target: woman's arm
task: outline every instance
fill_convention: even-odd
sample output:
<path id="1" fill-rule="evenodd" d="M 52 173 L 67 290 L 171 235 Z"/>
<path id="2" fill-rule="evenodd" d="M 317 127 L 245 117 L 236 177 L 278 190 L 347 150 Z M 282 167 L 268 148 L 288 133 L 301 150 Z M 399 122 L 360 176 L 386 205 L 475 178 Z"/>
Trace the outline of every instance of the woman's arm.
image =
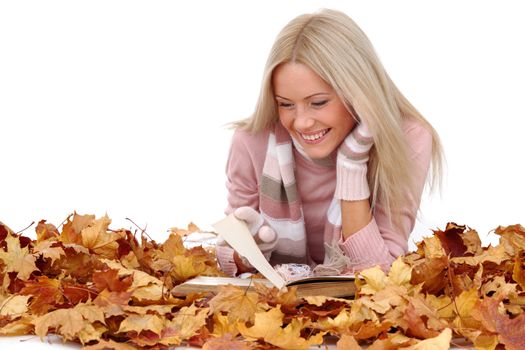
<path id="1" fill-rule="evenodd" d="M 408 238 L 414 226 L 421 197 L 425 184 L 430 165 L 432 150 L 432 136 L 423 126 L 414 122 L 409 124 L 405 129 L 405 133 L 409 146 L 410 158 L 414 167 L 413 176 L 414 191 L 406 190 L 407 203 L 401 208 L 392 208 L 392 216 L 396 217 L 398 224 L 398 228 L 394 227 L 383 204 L 379 200 L 374 210 L 374 214 L 365 226 L 353 232 L 357 225 L 348 227 L 349 223 L 345 221 L 355 218 L 362 224 L 365 220 L 366 215 L 362 212 L 358 215 L 359 211 L 365 211 L 366 204 L 359 208 L 352 208 L 352 204 L 358 203 L 342 203 L 343 234 L 339 243 L 342 250 L 354 263 L 354 268 L 358 270 L 378 264 L 384 269 L 388 269 L 396 257 L 407 252 L 408 248 Z M 358 212 L 350 213 L 352 209 L 357 209 Z M 345 209 L 349 215 L 345 217 Z"/>
<path id="2" fill-rule="evenodd" d="M 348 239 L 351 235 L 357 232 L 369 224 L 372 218 L 370 204 L 368 198 L 363 200 L 351 201 L 341 200 L 342 230 L 342 235 L 344 240 Z"/>

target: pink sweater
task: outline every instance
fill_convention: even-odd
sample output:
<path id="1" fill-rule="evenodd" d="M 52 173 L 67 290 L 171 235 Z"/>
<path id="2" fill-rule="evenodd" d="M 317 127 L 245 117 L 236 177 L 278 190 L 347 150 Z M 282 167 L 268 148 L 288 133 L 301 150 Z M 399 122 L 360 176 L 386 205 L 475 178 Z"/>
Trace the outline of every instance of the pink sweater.
<path id="1" fill-rule="evenodd" d="M 340 239 L 339 244 L 343 252 L 354 261 L 362 261 L 361 266 L 354 266 L 355 270 L 378 264 L 387 269 L 396 257 L 407 252 L 408 246 L 408 238 L 414 226 L 415 220 L 430 164 L 432 143 L 431 134 L 417 122 L 406 122 L 404 129 L 410 149 L 410 157 L 414 163 L 414 183 L 417 187 L 417 198 L 406 192 L 409 200 L 407 205 L 395 211 L 399 216 L 402 230 L 394 230 L 390 223 L 381 201 L 376 204 L 374 215 L 369 224 L 345 240 Z M 335 161 L 322 164 L 303 157 L 294 147 L 295 175 L 303 209 L 308 249 L 311 259 L 317 263 L 322 263 L 324 258 L 324 228 L 328 206 L 333 198 L 336 182 L 336 172 Z M 226 171 L 227 175 L 228 203 L 226 214 L 241 206 L 249 206 L 259 210 L 259 183 L 263 168 L 268 142 L 269 131 L 260 132 L 255 134 L 237 130 L 233 136 Z"/>

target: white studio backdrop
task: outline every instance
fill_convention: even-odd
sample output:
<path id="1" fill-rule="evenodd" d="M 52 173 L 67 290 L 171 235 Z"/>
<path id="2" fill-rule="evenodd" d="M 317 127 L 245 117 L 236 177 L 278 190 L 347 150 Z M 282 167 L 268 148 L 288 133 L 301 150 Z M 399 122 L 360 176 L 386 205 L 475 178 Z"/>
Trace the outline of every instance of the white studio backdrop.
<path id="1" fill-rule="evenodd" d="M 185 225 L 191 221 L 205 228 L 222 217 L 226 202 L 224 169 L 231 133 L 224 124 L 250 115 L 257 97 L 264 63 L 277 32 L 293 17 L 325 7 L 339 9 L 350 15 L 369 36 L 390 75 L 401 90 L 438 130 L 446 151 L 448 169 L 441 196 L 424 195 L 419 219 L 411 239 L 411 244 L 451 221 L 477 228 L 485 244 L 498 241 L 489 231 L 500 225 L 524 223 L 523 149 L 525 58 L 523 10 L 519 1 L 268 1 L 21 1 L 0 1 L 0 220 L 18 232 L 32 222 L 44 219 L 58 226 L 71 211 L 101 216 L 107 213 L 113 220 L 112 228 L 136 228 L 124 218 L 130 218 L 158 241 L 164 241 L 168 227 Z M 49 347 L 35 336 L 0 338 L 1 348 L 10 345 L 25 349 Z M 54 339 L 53 348 L 80 348 Z"/>
<path id="2" fill-rule="evenodd" d="M 500 225 L 525 224 L 523 172 L 523 136 L 525 63 L 524 24 L 520 1 L 300 1 L 0 1 L 0 220 L 16 231 L 41 218 L 58 225 L 74 210 L 82 214 L 109 215 L 113 220 L 112 228 L 136 228 L 127 218 L 131 219 L 158 241 L 164 241 L 168 227 L 183 227 L 191 221 L 205 229 L 222 217 L 226 202 L 224 170 L 232 131 L 224 125 L 251 114 L 258 94 L 264 63 L 276 34 L 292 17 L 324 7 L 339 9 L 350 15 L 369 36 L 389 74 L 404 94 L 438 130 L 445 148 L 448 168 L 441 195 L 424 195 L 421 213 L 411 240 L 415 241 L 452 221 L 477 229 L 485 244 L 498 241 L 489 231 Z"/>

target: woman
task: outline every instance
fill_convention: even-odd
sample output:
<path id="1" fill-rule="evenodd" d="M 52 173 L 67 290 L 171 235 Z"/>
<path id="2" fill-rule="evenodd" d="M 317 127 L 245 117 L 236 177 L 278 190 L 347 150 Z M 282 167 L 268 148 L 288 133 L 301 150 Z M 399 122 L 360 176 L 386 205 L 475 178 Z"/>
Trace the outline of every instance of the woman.
<path id="1" fill-rule="evenodd" d="M 413 228 L 423 189 L 432 164 L 433 180 L 439 180 L 442 154 L 440 142 L 434 129 L 400 92 L 385 71 L 367 37 L 347 15 L 333 10 L 322 10 L 316 13 L 301 15 L 285 26 L 274 43 L 265 68 L 261 92 L 252 117 L 236 123 L 227 166 L 228 206 L 226 212 L 246 221 L 260 248 L 272 264 L 287 263 L 303 263 L 316 266 L 317 273 L 327 274 L 353 272 L 376 264 L 387 270 L 393 260 L 407 251 L 409 235 Z M 223 242 L 217 246 L 217 256 L 222 269 L 231 275 L 251 270 L 250 264 Z"/>

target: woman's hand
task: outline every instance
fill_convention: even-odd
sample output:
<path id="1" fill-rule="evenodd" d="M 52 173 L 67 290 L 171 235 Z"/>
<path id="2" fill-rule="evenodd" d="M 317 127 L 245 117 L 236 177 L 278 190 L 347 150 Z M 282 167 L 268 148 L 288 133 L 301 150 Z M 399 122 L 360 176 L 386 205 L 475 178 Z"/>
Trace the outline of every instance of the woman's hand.
<path id="1" fill-rule="evenodd" d="M 268 224 L 261 214 L 254 209 L 246 206 L 235 209 L 233 213 L 237 219 L 245 221 L 248 227 L 248 228 L 259 248 L 267 260 L 269 260 L 273 251 L 274 251 L 277 244 L 277 233 Z M 233 252 L 233 257 L 239 273 L 250 271 L 254 269 L 249 262 L 245 258 L 238 255 L 237 252 Z M 222 250 L 227 249 L 233 250 L 223 239 L 219 238 L 217 244 Z"/>
<path id="2" fill-rule="evenodd" d="M 356 201 L 370 198 L 370 191 L 367 179 L 369 152 L 374 143 L 371 135 L 366 125 L 361 121 L 345 139 L 338 149 L 337 160 L 337 181 L 335 193 L 336 198 L 347 201 Z"/>

